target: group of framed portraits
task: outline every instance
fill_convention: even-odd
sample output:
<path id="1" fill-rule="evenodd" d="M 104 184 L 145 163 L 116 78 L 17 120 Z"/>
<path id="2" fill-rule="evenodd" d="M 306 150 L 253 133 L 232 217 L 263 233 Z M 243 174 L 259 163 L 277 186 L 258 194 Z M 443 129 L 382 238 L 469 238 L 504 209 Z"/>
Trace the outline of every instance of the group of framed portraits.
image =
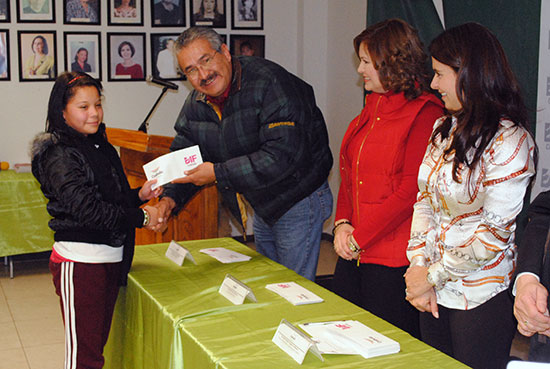
<path id="1" fill-rule="evenodd" d="M 63 24 L 74 24 L 100 25 L 101 19 L 101 5 L 106 5 L 108 25 L 144 26 L 144 2 L 150 2 L 152 27 L 163 27 L 186 26 L 186 2 L 189 2 L 191 26 L 205 26 L 219 28 L 226 28 L 226 2 L 229 1 L 232 10 L 231 25 L 232 29 L 263 29 L 263 0 L 108 0 L 104 1 L 96 0 L 63 0 Z M 55 23 L 55 0 L 16 0 L 17 23 Z M 10 22 L 10 0 L 0 0 L 0 22 Z"/>
<path id="2" fill-rule="evenodd" d="M 19 78 L 20 82 L 35 81 L 54 81 L 58 72 L 56 31 L 42 31 L 20 30 L 18 34 L 19 52 Z M 147 68 L 146 47 L 146 33 L 131 33 L 107 32 L 108 69 L 107 76 L 107 81 L 144 81 Z M 101 32 L 63 32 L 64 52 L 64 70 L 85 72 L 98 79 L 102 79 L 102 61 Z M 171 80 L 181 80 L 185 78 L 179 69 L 171 50 L 180 33 L 150 33 L 150 58 L 152 75 L 156 78 Z M 265 35 L 231 35 L 230 50 L 233 55 L 264 56 Z M 0 28 L 0 80 L 10 80 L 9 51 L 9 30 Z M 227 36 L 222 35 L 225 41 Z"/>
<path id="3" fill-rule="evenodd" d="M 263 0 L 63 0 L 63 24 L 75 24 L 100 25 L 101 6 L 106 6 L 108 25 L 126 26 L 124 25 L 143 26 L 144 4 L 150 2 L 151 27 L 186 27 L 186 3 L 189 3 L 190 25 L 218 28 L 226 28 L 226 2 L 230 2 L 231 10 L 231 29 L 263 29 Z M 150 33 L 150 53 L 146 52 L 146 32 L 106 32 L 107 49 L 102 49 L 102 41 L 101 32 L 83 32 L 65 31 L 63 35 L 63 70 L 85 72 L 98 79 L 102 79 L 102 50 L 107 53 L 107 81 L 144 81 L 148 62 L 152 63 L 150 71 L 154 77 L 170 80 L 186 79 L 177 66 L 171 50 L 180 33 Z M 57 59 L 57 30 L 17 30 L 19 70 L 19 80 L 23 82 L 32 81 L 53 81 L 57 77 L 60 64 Z M 15 0 L 17 23 L 55 23 L 55 0 Z M 244 34 L 240 35 L 232 34 L 229 45 L 231 53 L 235 55 L 252 55 L 265 57 L 265 36 Z M 10 60 L 9 29 L 0 29 L 0 80 L 10 80 Z M 0 24 L 10 22 L 10 0 L 0 0 Z M 227 44 L 227 35 L 221 35 Z M 83 8 L 85 2 L 87 7 Z"/>

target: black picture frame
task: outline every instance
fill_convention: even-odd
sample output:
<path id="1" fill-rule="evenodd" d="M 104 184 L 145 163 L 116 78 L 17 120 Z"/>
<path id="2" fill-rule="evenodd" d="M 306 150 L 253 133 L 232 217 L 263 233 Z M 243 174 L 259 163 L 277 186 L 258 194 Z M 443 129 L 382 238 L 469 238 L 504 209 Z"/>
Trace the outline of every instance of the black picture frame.
<path id="1" fill-rule="evenodd" d="M 231 29 L 254 30 L 263 30 L 263 0 L 231 0 Z"/>
<path id="2" fill-rule="evenodd" d="M 80 0 L 63 0 L 63 9 L 64 7 L 63 18 L 64 24 L 87 25 L 100 25 L 101 21 L 101 0 L 88 0 L 88 10 L 84 9 L 80 3 Z"/>
<path id="3" fill-rule="evenodd" d="M 151 68 L 153 77 L 168 80 L 186 80 L 185 76 L 182 72 L 177 64 L 177 60 L 170 50 L 170 42 L 173 46 L 180 33 L 150 33 L 151 57 Z"/>
<path id="4" fill-rule="evenodd" d="M 146 62 L 145 33 L 129 33 L 111 32 L 107 34 L 108 71 L 107 81 L 121 81 L 125 82 L 132 81 L 145 81 L 146 67 Z M 130 44 L 128 52 L 133 48 L 133 52 L 129 59 L 135 63 L 125 68 L 123 64 L 124 60 L 124 46 Z M 135 67 L 136 63 L 140 68 Z"/>
<path id="5" fill-rule="evenodd" d="M 55 23 L 55 0 L 42 0 L 42 3 L 32 4 L 40 6 L 36 9 L 30 4 L 29 0 L 15 0 L 17 11 L 17 23 Z"/>
<path id="6" fill-rule="evenodd" d="M 0 29 L 0 81 L 9 81 L 11 73 L 10 63 L 10 59 L 11 53 L 10 55 L 9 40 L 9 29 Z"/>
<path id="7" fill-rule="evenodd" d="M 230 40 L 230 51 L 232 55 L 238 56 L 242 55 L 251 56 L 256 56 L 260 57 L 265 58 L 265 35 L 232 34 Z M 254 54 L 248 54 L 242 49 L 246 46 L 246 50 L 252 50 Z"/>
<path id="8" fill-rule="evenodd" d="M 9 23 L 11 19 L 11 15 L 10 6 L 11 0 L 0 0 L 0 23 Z"/>
<path id="9" fill-rule="evenodd" d="M 151 27 L 186 27 L 186 5 L 185 0 L 170 0 L 176 6 L 170 11 L 166 10 L 161 3 L 164 0 L 150 0 L 151 8 Z"/>
<path id="10" fill-rule="evenodd" d="M 19 78 L 20 82 L 55 81 L 57 75 L 57 57 L 56 31 L 20 30 L 18 34 Z M 43 46 L 45 55 L 42 59 L 41 63 L 37 65 L 35 63 L 36 57 L 35 57 L 38 40 L 43 41 Z"/>
<path id="11" fill-rule="evenodd" d="M 101 80 L 102 75 L 101 36 L 100 32 L 64 32 L 64 54 L 65 70 L 70 71 L 76 71 L 85 72 L 96 79 Z M 84 50 L 86 51 L 86 59 L 82 65 L 77 60 Z"/>
<path id="12" fill-rule="evenodd" d="M 122 10 L 119 10 L 119 8 L 122 4 L 122 0 L 107 0 L 107 17 L 109 26 L 143 26 L 144 10 L 144 0 L 129 0 L 129 6 L 133 8 L 131 11 L 126 12 Z"/>
<path id="13" fill-rule="evenodd" d="M 191 26 L 199 26 L 217 28 L 226 28 L 226 0 L 190 0 L 190 5 L 191 13 L 190 11 Z M 213 1 L 214 5 L 212 13 L 211 11 L 212 18 L 210 18 L 208 14 L 204 14 L 206 8 L 203 4 L 207 6 L 211 5 Z"/>

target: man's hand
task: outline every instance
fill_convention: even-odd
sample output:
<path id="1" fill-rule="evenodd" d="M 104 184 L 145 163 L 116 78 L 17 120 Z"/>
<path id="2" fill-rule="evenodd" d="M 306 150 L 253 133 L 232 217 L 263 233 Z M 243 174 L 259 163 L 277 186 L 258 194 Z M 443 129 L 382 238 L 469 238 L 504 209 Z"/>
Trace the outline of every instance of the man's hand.
<path id="1" fill-rule="evenodd" d="M 525 336 L 531 336 L 535 333 L 543 334 L 550 337 L 550 318 L 547 305 L 548 291 L 533 275 L 527 274 L 520 276 L 516 282 L 516 295 L 514 305 L 514 314 L 518 322 L 517 330 Z"/>
<path id="2" fill-rule="evenodd" d="M 158 220 L 156 225 L 149 228 L 152 230 L 158 232 L 164 232 L 168 226 L 167 223 L 171 215 L 172 211 L 176 205 L 175 201 L 169 197 L 164 197 L 154 206 L 157 211 L 158 215 Z"/>
<path id="3" fill-rule="evenodd" d="M 198 186 L 206 185 L 212 183 L 216 181 L 214 167 L 213 163 L 209 162 L 204 162 L 193 169 L 188 171 L 185 171 L 186 177 L 179 178 L 172 181 L 171 183 L 192 183 Z"/>

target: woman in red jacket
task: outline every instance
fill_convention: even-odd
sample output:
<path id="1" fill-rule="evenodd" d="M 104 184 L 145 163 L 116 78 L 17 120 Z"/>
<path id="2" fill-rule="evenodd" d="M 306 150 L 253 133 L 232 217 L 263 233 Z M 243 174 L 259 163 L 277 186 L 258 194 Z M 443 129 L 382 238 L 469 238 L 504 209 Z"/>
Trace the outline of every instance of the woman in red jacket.
<path id="1" fill-rule="evenodd" d="M 334 249 L 340 257 L 337 263 L 334 279 L 335 290 L 338 294 L 415 336 L 419 337 L 418 314 L 405 299 L 403 293 L 405 286 L 403 276 L 409 263 L 406 254 L 414 203 L 418 192 L 417 175 L 435 120 L 443 114 L 441 102 L 429 92 L 429 76 L 426 68 L 427 58 L 416 30 L 402 20 L 390 19 L 368 27 L 354 39 L 355 50 L 360 60 L 358 72 L 364 79 L 364 88 L 370 93 L 366 96 L 365 105 L 360 115 L 351 122 L 342 142 L 340 157 L 341 182 L 338 197 L 334 235 Z"/>

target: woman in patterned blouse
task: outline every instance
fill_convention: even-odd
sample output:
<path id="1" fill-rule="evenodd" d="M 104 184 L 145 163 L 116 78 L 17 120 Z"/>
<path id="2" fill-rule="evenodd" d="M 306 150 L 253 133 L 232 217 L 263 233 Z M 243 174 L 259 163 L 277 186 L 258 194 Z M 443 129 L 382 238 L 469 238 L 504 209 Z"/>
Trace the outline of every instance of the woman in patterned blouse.
<path id="1" fill-rule="evenodd" d="M 477 23 L 468 23 L 443 32 L 431 44 L 432 64 L 435 74 L 431 87 L 440 91 L 448 114 L 436 121 L 430 142 L 419 171 L 418 181 L 419 191 L 415 205 L 407 256 L 411 263 L 405 275 L 407 300 L 421 312 L 420 323 L 422 339 L 438 349 L 475 368 L 505 368 L 515 328 L 511 299 L 507 291 L 514 268 L 516 257 L 516 246 L 514 242 L 515 221 L 522 208 L 524 195 L 535 173 L 536 159 L 536 147 L 529 130 L 527 111 L 517 82 L 500 43 L 490 31 Z"/>

